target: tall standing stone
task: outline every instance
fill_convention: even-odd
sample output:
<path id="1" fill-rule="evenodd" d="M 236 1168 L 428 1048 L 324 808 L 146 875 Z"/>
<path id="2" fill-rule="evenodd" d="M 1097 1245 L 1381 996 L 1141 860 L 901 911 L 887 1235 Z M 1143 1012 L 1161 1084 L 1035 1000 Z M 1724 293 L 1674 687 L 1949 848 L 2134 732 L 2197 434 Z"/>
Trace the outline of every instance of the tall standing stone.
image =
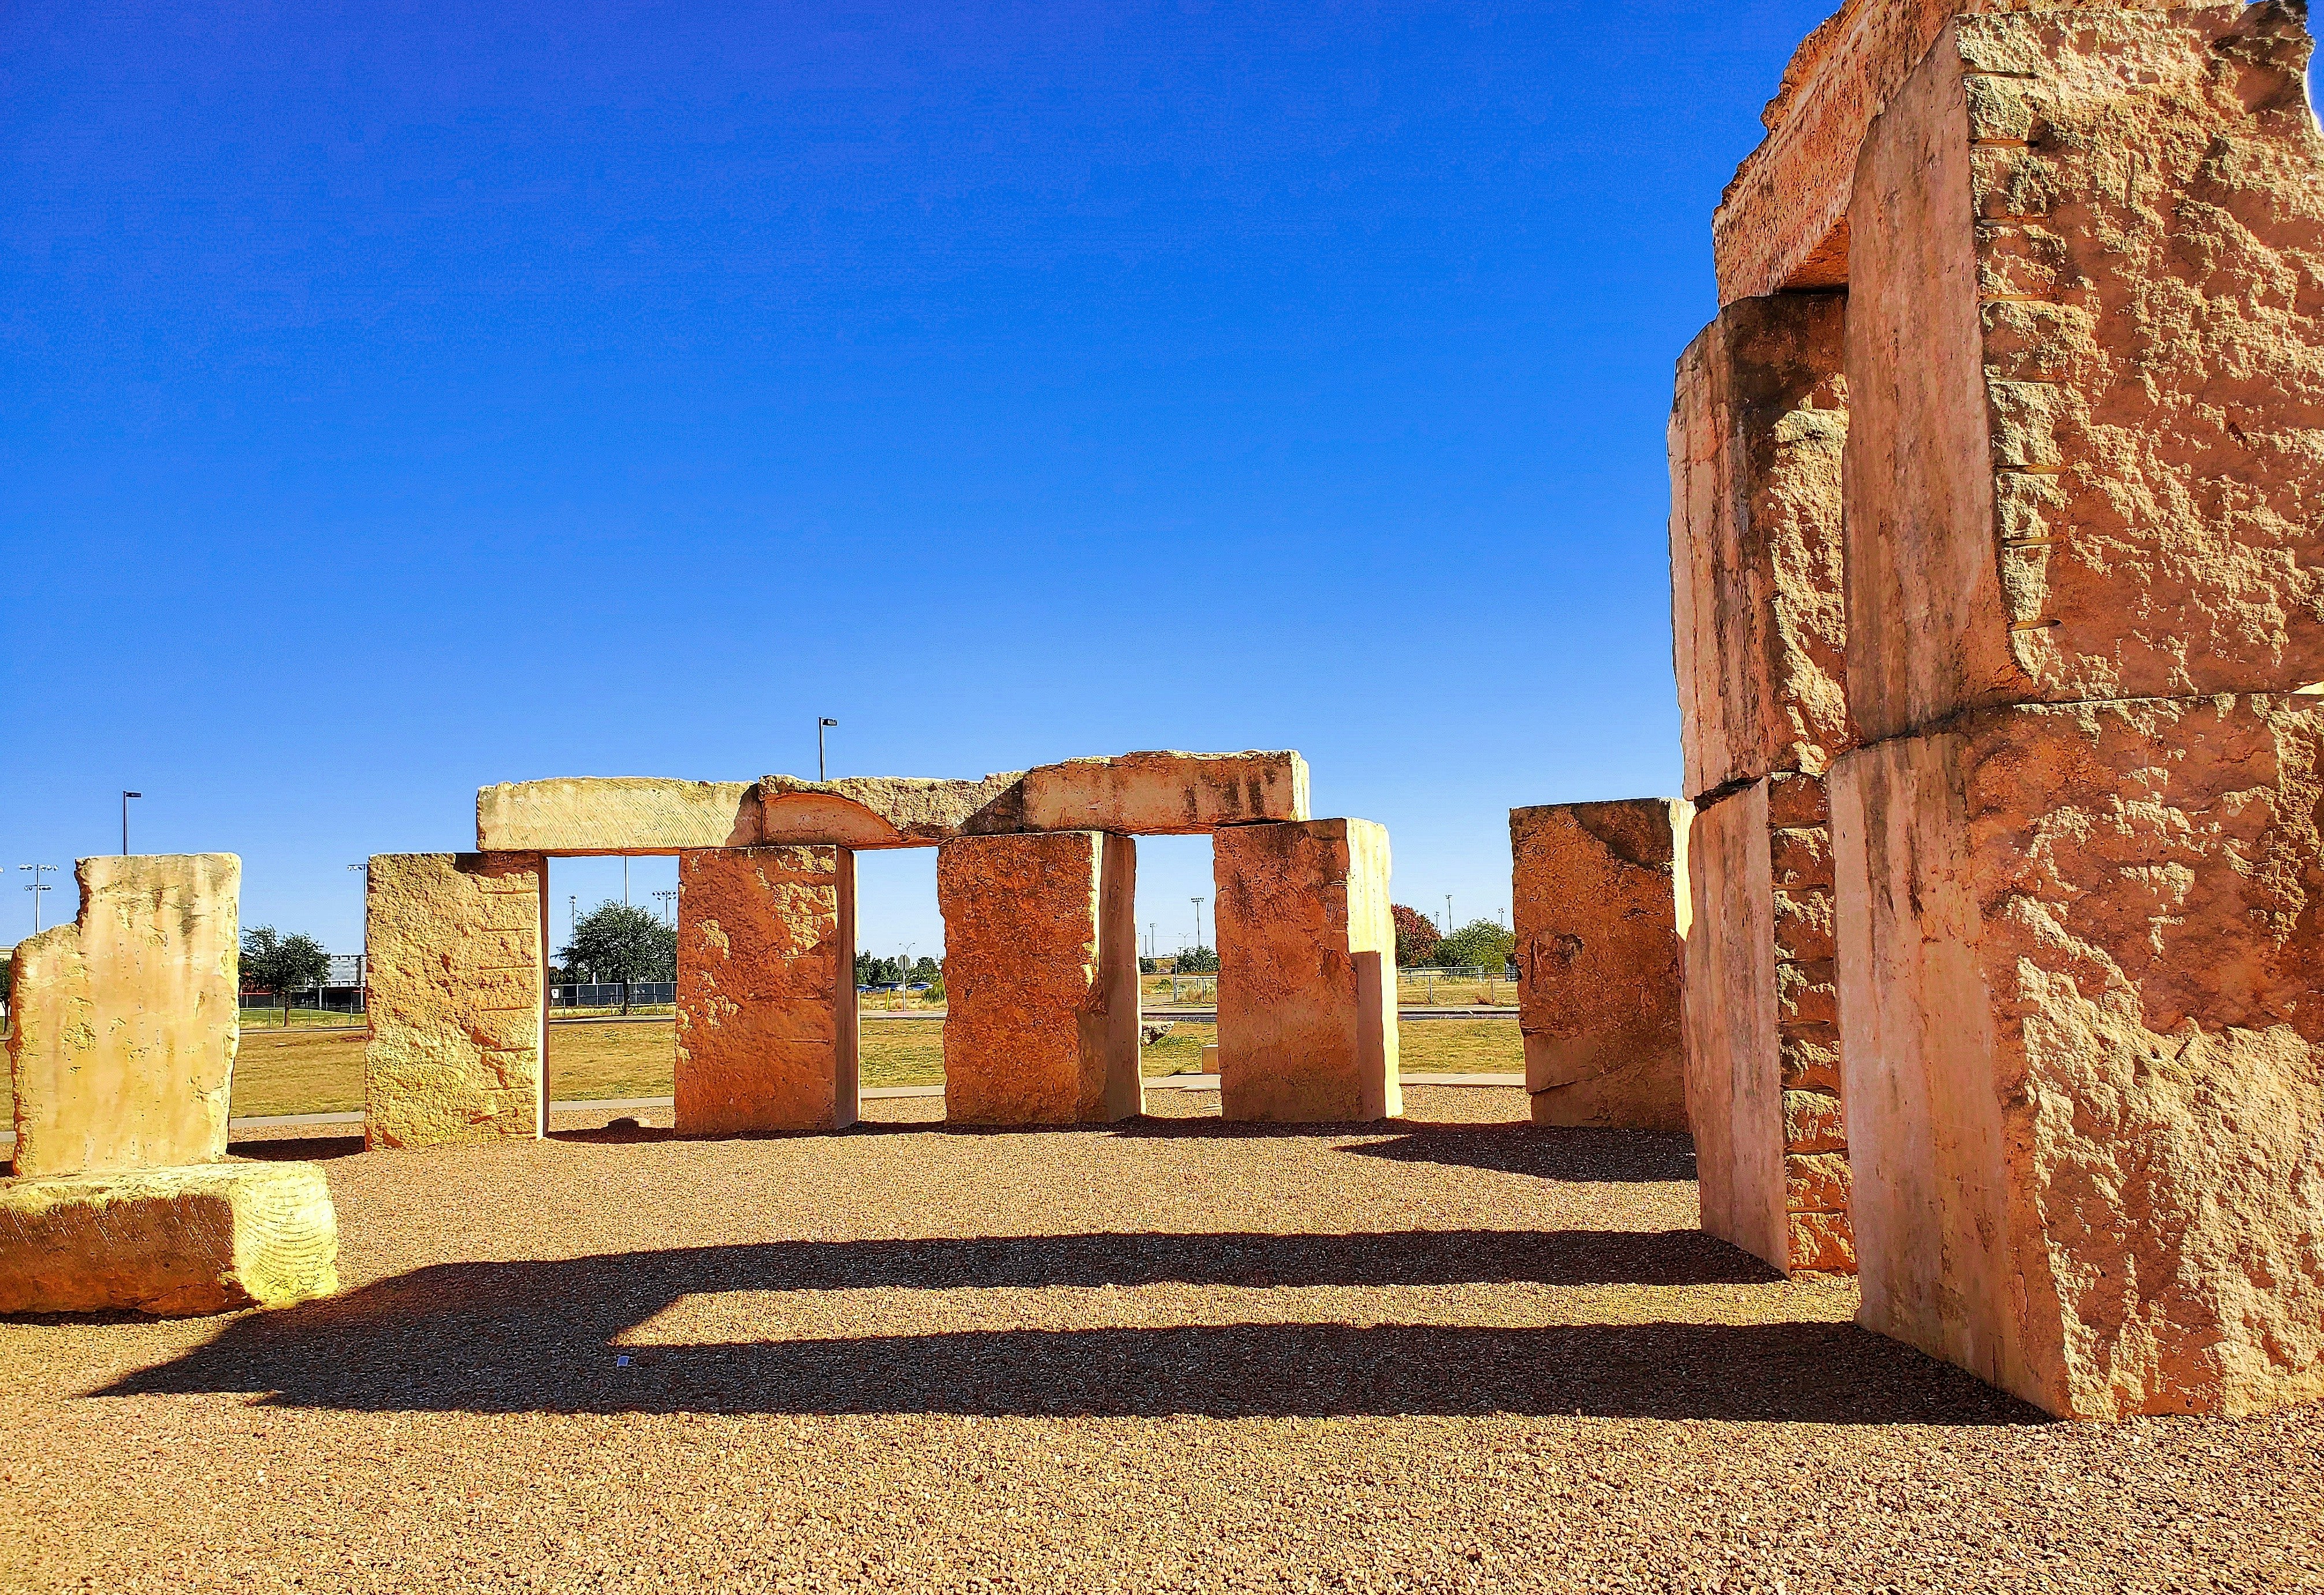
<path id="1" fill-rule="evenodd" d="M 675 1079 L 675 1124 L 681 1135 L 838 1129 L 854 1123 L 858 1111 L 858 1019 L 854 971 L 855 861 L 853 852 L 831 845 L 685 851 L 679 857 Z"/>
<path id="2" fill-rule="evenodd" d="M 230 854 L 94 857 L 77 862 L 79 908 L 75 920 L 33 936 L 14 948 L 9 1057 L 14 1094 L 14 1172 L 30 1176 L 202 1163 L 224 1157 L 238 1032 L 238 902 L 241 861 Z"/>
<path id="3" fill-rule="evenodd" d="M 1982 705 L 2280 690 L 2324 679 L 2324 143 L 2304 91 L 2309 40 L 2292 7 L 2264 4 L 2171 10 L 2046 10 L 1952 19 L 1865 139 L 1851 201 L 1848 365 L 1855 402 L 1848 464 L 1850 708 L 1866 740 L 1893 738 Z"/>
<path id="4" fill-rule="evenodd" d="M 1685 863 L 1689 805 L 1664 798 L 1524 807 L 1511 811 L 1514 924 L 1526 1081 L 1536 1124 L 1674 1130 L 1687 1129 L 1681 1005 L 1686 917 L 1692 913 Z"/>
<path id="5" fill-rule="evenodd" d="M 2101 1417 L 2159 1412 L 2248 1412 L 2324 1394 L 2324 945 L 2315 929 L 2324 900 L 2324 708 L 2312 696 L 2261 696 L 1998 707 L 1845 755 L 1831 786 L 1841 915 L 1839 973 L 1864 1324 L 1966 1368 L 2054 1414 Z"/>
<path id="6" fill-rule="evenodd" d="M 1135 911 L 1136 843 L 1129 837 L 1088 831 L 953 838 L 938 846 L 937 892 L 945 931 L 946 1015 L 944 1041 L 946 1122 L 972 1127 L 1111 1122 L 1142 1111 Z"/>
<path id="7" fill-rule="evenodd" d="M 1388 837 L 1384 826 L 1359 818 L 1243 825 L 1220 831 L 1213 841 L 1219 963 L 1218 1027 L 1223 1117 L 1231 1120 L 1302 1122 L 1356 1121 L 1401 1116 Z"/>
<path id="8" fill-rule="evenodd" d="M 365 1055 L 366 1141 L 372 1147 L 410 1148 L 540 1136 L 547 1121 L 546 1036 L 547 860 L 538 853 L 379 855 L 370 860 L 365 926 L 370 1032 Z"/>

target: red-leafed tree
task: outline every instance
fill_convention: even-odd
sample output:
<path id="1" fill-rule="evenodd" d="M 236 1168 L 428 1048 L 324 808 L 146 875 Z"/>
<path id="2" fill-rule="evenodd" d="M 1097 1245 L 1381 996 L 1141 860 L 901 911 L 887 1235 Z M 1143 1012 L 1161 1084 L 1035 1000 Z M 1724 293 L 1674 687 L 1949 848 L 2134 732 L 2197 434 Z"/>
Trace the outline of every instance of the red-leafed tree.
<path id="1" fill-rule="evenodd" d="M 1396 943 L 1396 963 L 1400 967 L 1424 967 L 1429 963 L 1440 937 L 1439 930 L 1427 916 L 1406 905 L 1392 905 Z"/>

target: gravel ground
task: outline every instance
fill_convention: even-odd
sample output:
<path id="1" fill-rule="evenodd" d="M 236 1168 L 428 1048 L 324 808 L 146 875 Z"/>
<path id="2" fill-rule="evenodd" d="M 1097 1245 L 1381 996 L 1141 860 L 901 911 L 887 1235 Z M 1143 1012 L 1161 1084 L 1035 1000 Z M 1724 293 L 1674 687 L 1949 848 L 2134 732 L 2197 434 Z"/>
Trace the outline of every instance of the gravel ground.
<path id="1" fill-rule="evenodd" d="M 1213 1094 L 1154 1092 L 1154 1119 L 1115 1130 L 945 1134 L 936 1100 L 887 1101 L 845 1138 L 676 1142 L 663 1130 L 564 1128 L 542 1145 L 380 1155 L 327 1134 L 236 1149 L 326 1157 L 341 1218 L 345 1295 L 281 1313 L 191 1322 L 0 1322 L 0 1587 L 116 1590 L 1550 1589 L 1786 1590 L 2323 1589 L 2324 1415 L 2312 1407 L 2262 1420 L 2055 1424 L 1950 1369 L 1851 1327 L 1851 1288 L 1784 1281 L 1696 1231 L 1691 1158 L 1683 1138 L 1531 1129 L 1517 1092 L 1414 1089 L 1397 1129 L 1258 1133 L 1219 1126 Z"/>

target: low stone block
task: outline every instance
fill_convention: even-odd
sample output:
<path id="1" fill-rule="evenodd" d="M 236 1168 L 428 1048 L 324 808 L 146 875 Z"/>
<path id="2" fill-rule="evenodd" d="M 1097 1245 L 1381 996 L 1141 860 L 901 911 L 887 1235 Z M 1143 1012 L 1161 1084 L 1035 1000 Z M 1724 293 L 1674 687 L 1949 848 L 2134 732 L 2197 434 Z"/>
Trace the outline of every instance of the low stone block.
<path id="1" fill-rule="evenodd" d="M 1534 1122 L 1672 1130 L 1686 1129 L 1680 992 L 1684 964 L 1685 844 L 1690 805 L 1659 798 L 1512 809 L 1513 898 L 1521 1029 Z"/>
<path id="2" fill-rule="evenodd" d="M 365 929 L 369 1036 L 365 1052 L 366 1140 L 373 1147 L 407 1148 L 540 1136 L 546 1117 L 546 859 L 529 853 L 375 855 L 369 867 Z"/>
<path id="3" fill-rule="evenodd" d="M 2324 301 L 2301 286 L 2324 278 L 2324 145 L 2305 91 L 2310 41 L 2296 7 L 2264 4 L 2157 10 L 2095 6 L 1952 18 L 1868 134 L 1853 189 L 1847 361 L 1855 398 L 1847 463 L 1849 705 L 1866 740 L 1895 738 L 1983 705 L 2290 689 L 2324 678 Z"/>
<path id="4" fill-rule="evenodd" d="M 229 854 L 95 857 L 77 862 L 78 917 L 19 943 L 13 954 L 13 1029 L 7 1043 L 14 1094 L 14 1168 L 23 1176 L 196 1163 L 224 1156 L 238 1031 L 239 859 Z"/>
<path id="5" fill-rule="evenodd" d="M 2324 875 L 2317 809 L 2324 793 L 2324 707 L 2309 696 L 2223 696 L 1994 709 L 1844 756 L 1831 782 L 1840 935 L 1841 1040 L 1865 1325 L 1952 1361 L 2055 1414 L 2098 1417 L 2162 1412 L 2249 1412 L 2324 1394 L 2324 942 L 2314 933 Z"/>
<path id="6" fill-rule="evenodd" d="M 679 855 L 674 1124 L 681 1135 L 844 1129 L 859 1116 L 858 1010 L 854 973 L 855 862 L 853 852 L 832 845 L 687 851 Z"/>
<path id="7" fill-rule="evenodd" d="M 1238 826 L 1218 832 L 1213 844 L 1216 931 L 1219 955 L 1218 1039 L 1223 1117 L 1231 1120 L 1337 1123 L 1401 1116 L 1388 838 L 1383 825 L 1356 818 Z"/>
<path id="8" fill-rule="evenodd" d="M 1847 385 L 1841 373 L 1844 295 L 1791 294 L 1730 304 L 1681 356 L 1669 431 L 1674 636 L 1686 792 L 1696 797 L 1780 770 L 1821 772 L 1853 741 L 1843 684 L 1846 627 L 1842 592 L 1842 456 L 1848 432 Z"/>
<path id="9" fill-rule="evenodd" d="M 669 854 L 690 849 L 750 846 L 761 841 L 759 789 L 750 783 L 695 781 L 650 778 L 561 778 L 484 787 L 477 795 L 477 839 L 480 853 L 534 853 L 574 856 L 605 854 Z"/>
<path id="10" fill-rule="evenodd" d="M 199 1315 L 255 1305 L 273 1308 L 337 1291 L 336 1214 L 321 1167 L 307 1162 L 222 1162 L 204 1164 L 0 1181 L 0 1314 L 133 1311 L 164 1316 Z"/>
<path id="11" fill-rule="evenodd" d="M 951 839 L 938 847 L 937 891 L 945 929 L 946 1016 L 944 1033 L 946 1120 L 958 1125 L 995 1126 L 1114 1121 L 1143 1111 L 1135 907 L 1135 842 L 1087 831 Z"/>

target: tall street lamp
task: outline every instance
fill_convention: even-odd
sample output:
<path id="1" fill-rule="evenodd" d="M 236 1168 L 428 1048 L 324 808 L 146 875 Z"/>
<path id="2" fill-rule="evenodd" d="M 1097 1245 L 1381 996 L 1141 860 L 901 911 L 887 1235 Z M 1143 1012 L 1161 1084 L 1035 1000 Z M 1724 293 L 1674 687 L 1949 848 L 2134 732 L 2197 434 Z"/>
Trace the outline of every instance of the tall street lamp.
<path id="1" fill-rule="evenodd" d="M 121 794 L 121 811 L 122 856 L 126 857 L 129 853 L 128 801 L 143 798 L 142 792 L 124 790 Z"/>
<path id="2" fill-rule="evenodd" d="M 1200 896 L 1191 898 L 1194 908 L 1195 937 L 1194 945 L 1196 949 L 1204 945 L 1202 929 L 1202 908 L 1206 898 Z"/>
<path id="3" fill-rule="evenodd" d="M 825 732 L 827 728 L 836 728 L 840 723 L 835 718 L 819 716 L 817 722 L 818 783 L 827 780 L 825 745 Z"/>
<path id="4" fill-rule="evenodd" d="M 40 929 L 40 912 L 41 894 L 52 889 L 42 880 L 44 873 L 56 871 L 60 867 L 51 864 L 19 864 L 20 871 L 32 872 L 35 880 L 24 889 L 32 894 L 32 934 L 38 936 Z"/>

